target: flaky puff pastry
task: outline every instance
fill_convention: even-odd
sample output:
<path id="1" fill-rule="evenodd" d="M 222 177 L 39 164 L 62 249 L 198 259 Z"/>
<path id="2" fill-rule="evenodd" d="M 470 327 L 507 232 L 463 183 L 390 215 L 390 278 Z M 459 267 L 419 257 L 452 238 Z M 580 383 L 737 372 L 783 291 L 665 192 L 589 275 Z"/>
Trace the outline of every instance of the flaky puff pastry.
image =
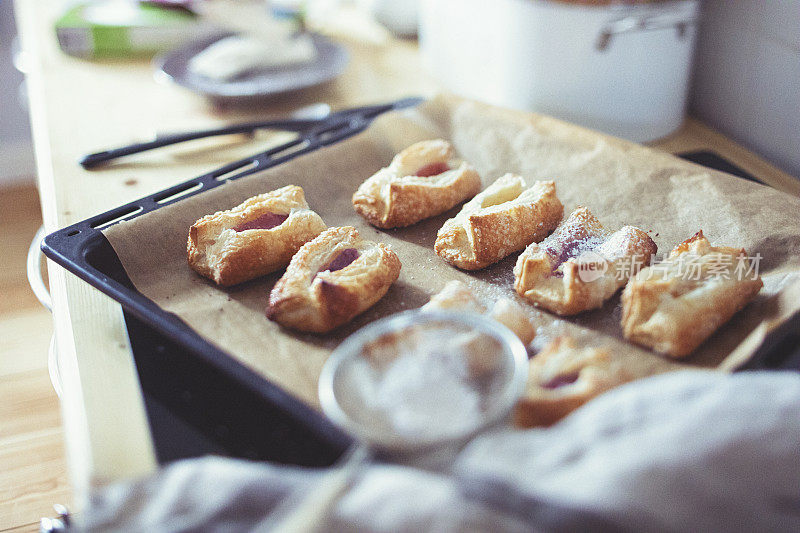
<path id="1" fill-rule="evenodd" d="M 519 337 L 523 344 L 528 345 L 533 339 L 535 335 L 535 328 L 525 314 L 524 310 L 515 302 L 509 298 L 501 298 L 496 300 L 489 311 L 476 297 L 471 290 L 463 283 L 455 279 L 446 284 L 440 292 L 432 296 L 429 302 L 423 306 L 421 310 L 446 310 L 484 314 L 509 328 L 514 333 Z"/>
<path id="2" fill-rule="evenodd" d="M 277 283 L 270 294 L 267 316 L 280 324 L 297 330 L 320 333 L 329 331 L 347 322 L 377 302 L 386 292 L 399 275 L 401 264 L 396 254 L 386 245 L 362 239 L 356 229 L 350 226 L 329 228 L 314 239 L 302 246 L 292 259 L 283 276 Z"/>
<path id="3" fill-rule="evenodd" d="M 444 212 L 478 193 L 481 187 L 480 177 L 472 166 L 455 158 L 455 149 L 446 141 L 440 139 L 419 142 L 407 148 L 395 156 L 388 167 L 382 169 L 363 183 L 352 197 L 353 208 L 372 225 L 382 228 L 390 228 L 407 226 Z"/>
<path id="4" fill-rule="evenodd" d="M 586 207 L 579 207 L 548 237 L 539 244 L 531 244 L 519 257 L 514 269 L 515 289 L 519 295 L 535 305 L 561 315 L 570 315 L 600 307 L 634 274 L 649 263 L 658 248 L 647 233 L 633 226 L 626 226 L 613 233 L 606 231 L 595 216 Z"/>
<path id="5" fill-rule="evenodd" d="M 505 174 L 467 203 L 455 217 L 447 220 L 438 233 L 435 243 L 435 252 L 450 264 L 465 270 L 474 270 L 483 268 L 494 263 L 534 242 L 542 241 L 557 226 L 563 215 L 563 207 L 557 195 L 554 181 L 536 181 L 529 187 L 520 175 Z"/>
<path id="6" fill-rule="evenodd" d="M 682 366 L 659 361 L 655 358 L 623 359 L 617 356 L 609 349 L 593 347 L 579 347 L 571 337 L 558 337 L 552 341 L 530 360 L 528 380 L 525 393 L 516 406 L 514 412 L 514 423 L 520 427 L 548 426 L 553 424 L 592 399 L 609 390 L 625 383 L 669 370 L 679 370 Z"/>
<path id="7" fill-rule="evenodd" d="M 321 217 L 307 206 L 302 187 L 290 185 L 270 192 L 252 197 L 234 208 L 205 216 L 197 221 L 190 229 L 187 246 L 188 262 L 193 270 L 223 286 L 229 286 L 262 276 L 286 266 L 292 257 L 302 245 L 320 234 L 326 227 Z"/>
<path id="8" fill-rule="evenodd" d="M 744 249 L 712 246 L 701 231 L 674 248 L 666 260 L 640 271 L 628 284 L 622 294 L 622 325 L 625 338 L 664 354 L 678 358 L 688 355 L 716 330 L 755 297 L 764 284 Z"/>

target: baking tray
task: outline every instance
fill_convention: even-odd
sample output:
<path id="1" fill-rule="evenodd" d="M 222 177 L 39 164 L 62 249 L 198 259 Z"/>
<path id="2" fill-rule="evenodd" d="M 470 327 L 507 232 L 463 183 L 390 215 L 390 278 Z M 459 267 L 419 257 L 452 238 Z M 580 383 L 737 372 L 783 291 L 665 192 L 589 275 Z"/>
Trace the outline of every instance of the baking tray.
<path id="1" fill-rule="evenodd" d="M 202 338 L 176 316 L 165 311 L 134 288 L 102 230 L 124 220 L 129 220 L 236 179 L 270 168 L 325 146 L 332 145 L 364 130 L 375 117 L 386 111 L 416 105 L 421 99 L 408 99 L 381 106 L 373 106 L 334 115 L 299 135 L 297 139 L 60 230 L 46 237 L 41 248 L 48 257 L 122 304 L 137 369 L 145 394 L 146 405 L 159 461 L 212 453 L 310 466 L 329 465 L 351 444 L 351 439 L 329 423 L 323 416 L 269 382 Z M 797 320 L 793 320 L 758 352 L 747 368 L 779 368 L 788 363 L 797 369 Z M 684 154 L 685 158 L 728 171 L 730 163 L 711 153 Z M 733 174 L 756 180 L 739 169 Z"/>
<path id="2" fill-rule="evenodd" d="M 200 432 L 193 441 L 206 451 L 227 451 L 229 455 L 307 466 L 330 465 L 352 442 L 351 438 L 330 423 L 325 417 L 246 367 L 198 335 L 177 316 L 164 310 L 136 290 L 102 230 L 123 221 L 130 220 L 235 180 L 289 161 L 304 154 L 342 141 L 366 129 L 374 118 L 385 112 L 414 106 L 421 102 L 421 98 L 408 98 L 386 104 L 362 107 L 333 114 L 288 142 L 64 228 L 45 236 L 41 248 L 47 257 L 120 303 L 123 307 L 140 379 L 149 384 L 147 409 L 151 418 L 179 411 L 185 427 L 175 426 L 176 438 L 163 440 L 179 440 L 193 429 Z M 187 455 L 186 450 L 160 446 L 158 459 L 162 462 Z M 156 379 L 168 369 L 169 380 Z"/>

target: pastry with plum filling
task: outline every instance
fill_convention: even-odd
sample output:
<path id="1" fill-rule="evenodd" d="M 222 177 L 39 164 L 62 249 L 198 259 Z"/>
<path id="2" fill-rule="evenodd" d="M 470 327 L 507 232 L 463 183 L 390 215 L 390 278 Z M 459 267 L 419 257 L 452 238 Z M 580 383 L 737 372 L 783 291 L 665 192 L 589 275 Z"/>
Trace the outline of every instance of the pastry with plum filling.
<path id="1" fill-rule="evenodd" d="M 628 382 L 667 371 L 687 368 L 657 357 L 623 358 L 608 348 L 579 347 L 572 337 L 558 337 L 552 341 L 530 360 L 526 391 L 515 407 L 514 416 L 515 424 L 520 427 L 549 426 L 553 424 L 592 399 L 611 389 Z"/>
<path id="2" fill-rule="evenodd" d="M 642 270 L 630 280 L 622 294 L 622 325 L 625 338 L 673 357 L 685 357 L 756 296 L 763 284 L 753 262 L 742 248 L 712 246 L 700 230 L 692 237 L 677 246 L 664 261 Z"/>
<path id="3" fill-rule="evenodd" d="M 380 228 L 391 228 L 408 226 L 446 211 L 478 193 L 481 187 L 481 180 L 475 169 L 468 163 L 457 159 L 454 148 L 446 141 L 439 139 L 419 142 L 407 148 L 396 155 L 388 166 L 382 169 L 362 183 L 352 198 L 354 209 L 371 224 Z"/>
<path id="4" fill-rule="evenodd" d="M 247 281 L 285 267 L 301 246 L 321 233 L 326 227 L 321 217 L 308 207 L 302 187 L 289 185 L 279 189 L 252 197 L 234 208 L 205 216 L 191 226 L 187 244 L 188 263 L 192 269 L 220 285 L 228 286 Z"/>
<path id="5" fill-rule="evenodd" d="M 302 246 L 292 259 L 284 274 L 274 287 L 270 295 L 267 316 L 282 325 L 297 330 L 320 333 L 329 331 L 347 322 L 380 300 L 398 277 L 401 267 L 400 259 L 388 246 L 363 239 L 354 227 L 334 227 L 326 230 L 314 239 Z"/>
<path id="6" fill-rule="evenodd" d="M 534 242 L 539 242 L 554 230 L 563 216 L 563 207 L 557 195 L 554 181 L 536 181 L 530 187 L 522 177 L 514 174 L 505 174 L 464 205 L 456 216 L 446 221 L 438 233 L 435 243 L 435 252 L 451 265 L 467 270 L 481 269 L 494 263 Z"/>
<path id="7" fill-rule="evenodd" d="M 633 226 L 625 226 L 613 233 L 604 229 L 599 220 L 585 207 L 579 207 L 548 237 L 540 243 L 533 243 L 520 255 L 514 268 L 515 288 L 518 294 L 533 304 L 560 315 L 571 315 L 599 307 L 627 282 L 629 278 L 649 263 L 658 248 L 646 232 Z"/>

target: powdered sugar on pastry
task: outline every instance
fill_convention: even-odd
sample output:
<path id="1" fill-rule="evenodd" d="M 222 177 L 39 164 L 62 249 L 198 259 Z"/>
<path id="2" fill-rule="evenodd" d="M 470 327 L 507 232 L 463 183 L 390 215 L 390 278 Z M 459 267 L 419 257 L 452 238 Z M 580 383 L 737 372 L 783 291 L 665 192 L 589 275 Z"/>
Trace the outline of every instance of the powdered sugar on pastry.
<path id="1" fill-rule="evenodd" d="M 579 207 L 548 237 L 539 244 L 533 243 L 520 255 L 514 268 L 515 288 L 518 294 L 533 304 L 561 315 L 570 315 L 599 307 L 621 287 L 640 269 L 648 264 L 658 248 L 646 232 L 632 226 L 626 226 L 612 234 L 604 229 L 597 218 L 585 207 Z"/>
<path id="2" fill-rule="evenodd" d="M 362 183 L 352 198 L 354 209 L 372 225 L 382 228 L 407 226 L 447 211 L 459 203 L 475 195 L 481 188 L 480 177 L 471 165 L 456 158 L 454 148 L 446 141 L 439 139 L 419 142 L 407 148 L 395 156 L 390 164 Z"/>
<path id="3" fill-rule="evenodd" d="M 469 201 L 455 217 L 448 220 L 438 232 L 435 247 L 436 253 L 451 265 L 468 270 L 481 269 L 532 243 L 541 241 L 556 227 L 563 214 L 563 206 L 556 196 L 555 183 L 551 181 L 537 181 L 529 187 L 522 176 L 507 173 Z"/>

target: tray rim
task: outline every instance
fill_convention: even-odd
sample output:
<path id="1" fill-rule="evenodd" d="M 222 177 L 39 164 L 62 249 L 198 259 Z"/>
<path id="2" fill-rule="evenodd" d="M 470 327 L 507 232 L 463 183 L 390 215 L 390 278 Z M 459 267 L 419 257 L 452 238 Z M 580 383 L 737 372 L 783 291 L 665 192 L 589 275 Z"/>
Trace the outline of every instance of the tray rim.
<path id="1" fill-rule="evenodd" d="M 184 347 L 212 366 L 227 374 L 242 386 L 260 394 L 267 402 L 333 445 L 352 441 L 352 437 L 344 433 L 321 413 L 265 377 L 255 372 L 218 347 L 203 338 L 177 316 L 164 310 L 154 302 L 134 289 L 106 275 L 88 262 L 87 255 L 100 245 L 111 246 L 101 230 L 123 221 L 131 220 L 160 208 L 183 200 L 234 180 L 271 168 L 305 154 L 339 142 L 355 135 L 366 129 L 377 116 L 388 111 L 412 107 L 424 102 L 424 98 L 415 97 L 398 100 L 387 104 L 351 109 L 332 115 L 290 141 L 250 157 L 233 162 L 200 176 L 182 182 L 50 233 L 42 240 L 41 249 L 47 257 L 121 304 L 129 312 L 140 320 Z M 741 371 L 761 368 L 769 353 L 774 350 L 781 339 L 790 338 L 795 330 L 800 327 L 800 312 L 786 322 L 791 324 L 772 335 L 772 342 L 761 346 Z"/>
<path id="2" fill-rule="evenodd" d="M 165 310 L 133 287 L 111 277 L 90 263 L 90 254 L 101 246 L 111 247 L 102 230 L 118 223 L 130 220 L 212 189 L 226 183 L 276 166 L 324 147 L 338 143 L 365 130 L 376 117 L 386 112 L 416 106 L 424 100 L 419 97 L 410 97 L 383 104 L 355 108 L 332 114 L 294 139 L 247 158 L 232 162 L 202 175 L 179 183 L 52 232 L 41 241 L 41 250 L 49 259 L 113 299 L 138 319 L 188 350 L 218 370 L 227 374 L 240 385 L 260 394 L 267 402 L 332 445 L 352 442 L 352 438 L 337 427 L 322 414 L 272 381 L 252 370 L 226 352 L 203 338 L 176 315 Z"/>

